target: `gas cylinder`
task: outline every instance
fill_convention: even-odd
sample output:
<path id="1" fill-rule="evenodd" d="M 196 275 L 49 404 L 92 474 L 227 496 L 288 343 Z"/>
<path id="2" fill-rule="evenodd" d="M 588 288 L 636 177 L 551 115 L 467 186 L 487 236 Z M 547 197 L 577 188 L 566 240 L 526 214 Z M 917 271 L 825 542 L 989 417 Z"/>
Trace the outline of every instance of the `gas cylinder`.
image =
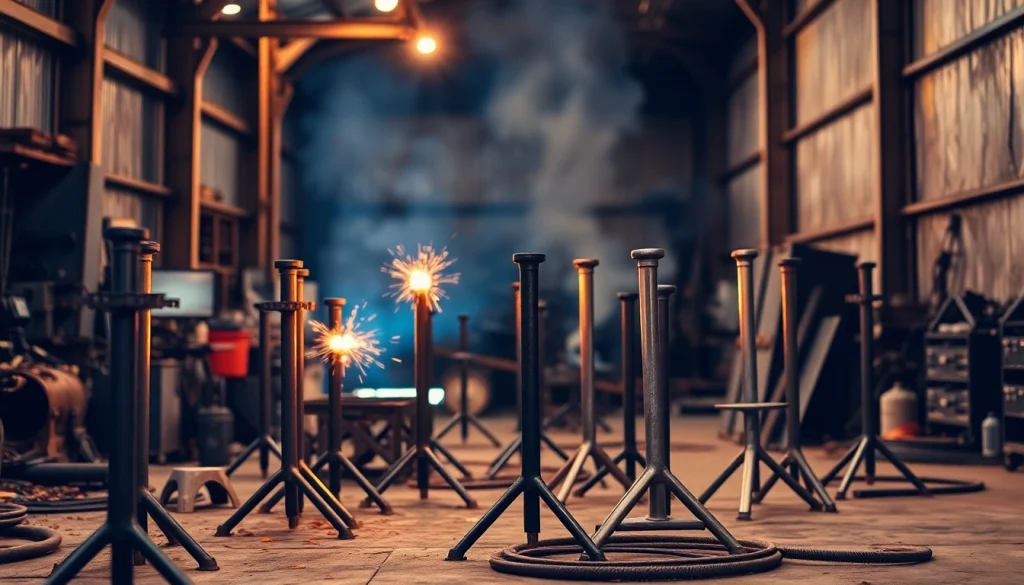
<path id="1" fill-rule="evenodd" d="M 883 437 L 895 432 L 899 432 L 900 429 L 917 425 L 917 397 L 915 393 L 905 388 L 897 381 L 890 389 L 882 394 L 880 400 L 880 413 L 881 433 Z"/>
<path id="2" fill-rule="evenodd" d="M 994 458 L 999 456 L 1001 452 L 1001 442 L 1000 421 L 991 411 L 981 424 L 982 452 L 983 457 L 990 458 Z"/>

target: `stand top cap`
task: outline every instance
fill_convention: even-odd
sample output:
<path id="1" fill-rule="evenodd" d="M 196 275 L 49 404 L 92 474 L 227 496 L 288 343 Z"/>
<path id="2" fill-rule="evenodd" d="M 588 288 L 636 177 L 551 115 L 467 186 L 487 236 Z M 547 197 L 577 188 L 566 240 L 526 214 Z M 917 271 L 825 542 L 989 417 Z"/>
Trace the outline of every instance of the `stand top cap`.
<path id="1" fill-rule="evenodd" d="M 575 259 L 572 264 L 577 268 L 593 268 L 599 265 L 599 260 L 586 258 L 579 259 Z"/>
<path id="2" fill-rule="evenodd" d="M 737 260 L 752 260 L 758 257 L 758 251 L 755 249 L 740 249 L 732 252 L 731 257 Z"/>
<path id="3" fill-rule="evenodd" d="M 538 309 L 541 310 L 546 310 L 547 308 L 547 301 L 543 299 L 539 299 L 538 302 Z"/>
<path id="4" fill-rule="evenodd" d="M 464 321 L 469 319 L 471 315 L 464 313 L 462 313 L 457 316 L 460 321 Z"/>
<path id="5" fill-rule="evenodd" d="M 301 278 L 303 278 L 308 277 L 310 273 L 309 269 L 304 268 L 297 271 L 297 276 Z"/>
<path id="6" fill-rule="evenodd" d="M 330 307 L 343 307 L 346 303 L 346 299 L 342 298 L 324 298 L 323 301 L 324 305 Z"/>
<path id="7" fill-rule="evenodd" d="M 873 269 L 878 265 L 874 262 L 866 261 L 865 262 L 861 262 L 857 264 L 858 269 Z"/>
<path id="8" fill-rule="evenodd" d="M 646 249 L 636 249 L 631 252 L 631 258 L 635 260 L 654 259 L 659 259 L 664 258 L 666 252 L 662 249 L 654 248 L 648 248 Z"/>
<path id="9" fill-rule="evenodd" d="M 658 285 L 657 290 L 658 296 L 666 298 L 676 293 L 677 287 L 673 285 Z"/>
<path id="10" fill-rule="evenodd" d="M 638 298 L 640 294 L 633 292 L 620 292 L 616 295 L 619 300 L 634 300 Z"/>
<path id="11" fill-rule="evenodd" d="M 794 257 L 786 257 L 788 258 L 783 258 L 778 261 L 778 265 L 781 267 L 792 267 L 799 266 L 802 261 L 800 258 Z"/>
<path id="12" fill-rule="evenodd" d="M 116 226 L 107 228 L 104 232 L 104 238 L 114 242 L 141 242 L 148 237 L 148 230 L 136 227 L 120 227 Z"/>
<path id="13" fill-rule="evenodd" d="M 520 284 L 518 281 L 516 282 L 511 283 L 511 287 L 513 291 L 518 291 L 520 288 Z"/>
<path id="14" fill-rule="evenodd" d="M 546 255 L 541 253 L 517 253 L 513 255 L 513 262 L 521 264 L 542 263 L 546 260 Z"/>
<path id="15" fill-rule="evenodd" d="M 141 254 L 149 254 L 151 255 L 160 252 L 160 243 L 153 241 L 143 241 L 141 244 Z"/>
<path id="16" fill-rule="evenodd" d="M 282 259 L 274 261 L 274 267 L 277 269 L 298 269 L 303 266 L 303 262 L 299 260 L 291 259 Z"/>

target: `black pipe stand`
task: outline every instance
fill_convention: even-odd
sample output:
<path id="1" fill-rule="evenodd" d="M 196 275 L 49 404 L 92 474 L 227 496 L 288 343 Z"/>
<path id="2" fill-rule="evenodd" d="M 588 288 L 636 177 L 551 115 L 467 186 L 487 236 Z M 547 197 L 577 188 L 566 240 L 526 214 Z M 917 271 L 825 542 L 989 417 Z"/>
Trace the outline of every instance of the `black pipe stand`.
<path id="1" fill-rule="evenodd" d="M 799 373 L 799 352 L 797 338 L 798 323 L 797 294 L 797 272 L 800 262 L 800 258 L 787 258 L 779 260 L 782 278 L 782 304 L 784 359 L 784 368 L 786 384 L 787 413 L 786 453 L 779 463 L 780 467 L 788 471 L 791 478 L 799 482 L 802 478 L 805 486 L 816 494 L 826 512 L 838 512 L 835 503 L 829 495 L 808 462 L 802 451 L 801 442 L 801 431 Z M 753 498 L 753 503 L 760 503 L 780 478 L 779 473 L 773 473 Z"/>
<path id="2" fill-rule="evenodd" d="M 637 466 L 646 468 L 646 459 L 639 453 L 636 441 L 636 372 L 635 354 L 636 324 L 637 319 L 636 310 L 637 293 L 618 293 L 617 297 L 620 301 L 621 364 L 621 372 L 623 392 L 623 433 L 624 437 L 623 450 L 614 458 L 613 464 L 624 464 L 626 476 L 633 482 L 637 476 Z M 603 467 L 574 493 L 577 497 L 581 497 L 601 481 L 608 472 L 607 467 Z"/>
<path id="3" fill-rule="evenodd" d="M 540 439 L 541 435 L 540 396 L 539 321 L 538 296 L 539 266 L 545 259 L 544 254 L 515 254 L 512 260 L 519 265 L 520 277 L 520 376 L 522 392 L 522 409 L 520 416 L 522 423 L 522 468 L 521 475 L 455 546 L 448 553 L 447 560 L 465 560 L 466 553 L 519 496 L 523 495 L 523 519 L 528 545 L 536 545 L 541 530 L 540 517 L 540 502 L 543 501 L 570 533 L 576 543 L 594 560 L 604 560 L 603 555 L 581 526 L 571 515 L 546 485 L 540 475 Z"/>
<path id="4" fill-rule="evenodd" d="M 428 299 L 425 294 L 417 294 L 414 308 L 415 322 L 414 340 L 415 346 L 414 360 L 416 399 L 415 445 L 405 452 L 385 473 L 376 487 L 378 493 L 385 492 L 405 468 L 415 461 L 416 467 L 416 484 L 419 490 L 421 500 L 427 500 L 429 493 L 431 469 L 435 470 L 441 477 L 459 496 L 469 508 L 477 508 L 477 503 L 455 477 L 450 474 L 434 452 L 436 450 L 445 455 L 453 464 L 457 464 L 447 451 L 432 439 L 433 412 L 428 397 L 431 378 L 432 354 L 431 313 Z M 464 474 L 468 475 L 461 466 L 457 465 Z"/>
<path id="5" fill-rule="evenodd" d="M 594 373 L 593 328 L 594 313 L 593 300 L 594 294 L 593 290 L 594 268 L 600 263 L 595 259 L 577 259 L 573 261 L 578 273 L 579 287 L 580 370 L 581 381 L 580 390 L 580 408 L 582 432 L 582 442 L 575 452 L 554 475 L 547 485 L 552 488 L 562 485 L 557 497 L 563 504 L 567 501 L 570 493 L 585 462 L 589 459 L 593 459 L 596 471 L 607 470 L 624 488 L 628 488 L 632 482 L 599 445 L 596 438 Z"/>
<path id="6" fill-rule="evenodd" d="M 166 537 L 170 545 L 180 544 L 198 562 L 199 570 L 214 571 L 219 569 L 217 562 L 173 517 L 159 502 L 149 489 L 149 438 L 151 349 L 152 345 L 152 317 L 150 309 L 146 308 L 139 311 L 139 316 L 136 395 L 137 467 L 140 495 L 137 507 L 137 519 L 142 533 L 148 533 L 147 517 L 151 517 Z M 152 241 L 141 242 L 137 279 L 139 294 L 152 294 L 152 267 L 154 255 L 160 251 L 160 244 Z M 136 566 L 145 565 L 145 556 L 137 549 L 134 556 Z M 177 306 L 177 300 L 165 299 L 164 306 L 169 307 Z"/>
<path id="7" fill-rule="evenodd" d="M 494 480 L 515 454 L 521 452 L 523 441 L 522 433 L 520 429 L 511 442 L 507 444 L 491 463 L 486 476 L 487 480 Z M 539 299 L 538 320 L 538 329 L 539 333 L 538 350 L 540 358 L 541 378 L 541 405 L 546 394 L 544 388 L 546 381 L 544 374 L 545 367 L 543 346 L 544 338 L 544 328 L 546 312 L 546 304 Z M 515 341 L 517 357 L 517 363 L 520 367 L 516 374 L 516 385 L 517 389 L 522 387 L 521 356 L 520 306 L 517 302 L 515 312 L 517 322 L 515 327 L 516 335 Z M 568 455 L 540 428 L 540 440 L 564 461 L 569 459 Z M 517 293 L 517 300 L 519 288 L 517 282 L 514 288 Z M 521 411 L 517 415 L 517 421 L 521 420 Z"/>
<path id="8" fill-rule="evenodd" d="M 145 231 L 139 228 L 107 228 L 104 234 L 111 244 L 110 267 L 110 293 L 98 293 L 87 298 L 90 307 L 110 312 L 110 349 L 111 419 L 114 423 L 108 466 L 109 472 L 108 514 L 105 523 L 53 569 L 46 584 L 67 584 L 108 544 L 111 548 L 111 582 L 121 585 L 134 583 L 134 551 L 139 551 L 169 583 L 184 585 L 191 584 L 189 580 L 141 529 L 136 518 L 140 489 L 136 467 L 138 460 L 136 449 L 137 430 L 136 389 L 138 378 L 138 338 L 139 312 L 144 309 L 164 308 L 164 295 L 136 293 L 138 266 Z"/>
<path id="9" fill-rule="evenodd" d="M 318 472 L 326 465 L 329 470 L 329 490 L 340 500 L 343 471 L 348 473 L 384 515 L 392 515 L 392 507 L 377 491 L 373 485 L 342 451 L 343 434 L 342 425 L 342 393 L 345 370 L 344 357 L 340 354 L 334 354 L 329 364 L 328 393 L 328 440 L 327 451 L 321 455 L 312 467 L 313 472 Z M 325 298 L 324 302 L 329 312 L 329 326 L 332 331 L 343 331 L 343 320 L 342 311 L 346 300 L 339 298 Z"/>
<path id="10" fill-rule="evenodd" d="M 663 441 L 666 435 L 664 426 L 668 424 L 668 414 L 662 410 L 662 394 L 666 388 L 661 379 L 664 370 L 658 360 L 661 334 L 657 306 L 658 300 L 656 284 L 658 261 L 666 255 L 663 249 L 640 249 L 632 251 L 631 256 L 638 263 L 642 380 L 643 378 L 647 466 L 598 528 L 592 541 L 600 548 L 607 544 L 615 532 L 621 530 L 667 530 L 708 529 L 730 553 L 740 553 L 745 550 L 728 531 L 697 499 L 668 468 L 669 444 Z M 665 498 L 649 497 L 649 513 L 647 518 L 627 519 L 629 513 L 649 489 L 659 485 L 672 492 L 697 520 L 680 520 L 669 517 L 665 509 Z"/>
<path id="11" fill-rule="evenodd" d="M 468 409 L 468 362 L 467 357 L 469 349 L 469 334 L 468 325 L 469 315 L 465 314 L 458 315 L 459 323 L 459 353 L 455 356 L 459 361 L 460 385 L 459 410 L 435 436 L 433 440 L 438 441 L 458 425 L 462 444 L 466 443 L 468 439 L 469 425 L 473 426 L 491 442 L 493 446 L 500 447 L 501 443 Z"/>
<path id="12" fill-rule="evenodd" d="M 760 403 L 757 396 L 756 331 L 754 314 L 753 261 L 758 255 L 757 250 L 738 250 L 731 253 L 737 264 L 741 349 L 744 361 L 743 378 L 744 403 L 720 404 L 715 408 L 739 411 L 744 415 L 745 446 L 698 499 L 702 504 L 707 502 L 738 468 L 743 467 L 738 520 L 750 520 L 753 497 L 761 490 L 758 479 L 758 467 L 762 462 L 815 510 L 821 509 L 821 504 L 771 457 L 760 443 L 760 415 L 764 410 L 787 408 L 787 403 Z"/>
<path id="13" fill-rule="evenodd" d="M 298 360 L 296 364 L 297 372 L 295 415 L 296 419 L 298 461 L 302 464 L 308 463 L 310 455 L 305 429 L 305 340 L 306 310 L 300 307 L 296 313 L 297 325 L 297 352 Z M 297 271 L 297 301 L 305 302 L 304 281 L 309 275 L 309 270 L 303 268 Z M 304 499 L 300 490 L 298 498 L 298 510 L 300 514 L 304 511 Z M 269 512 L 269 504 L 264 506 L 264 511 Z M 350 526 L 354 526 L 353 522 L 346 521 Z M 315 306 L 310 306 L 310 310 L 314 310 Z"/>
<path id="14" fill-rule="evenodd" d="M 658 359 L 662 389 L 660 395 L 660 407 L 666 418 L 663 428 L 662 442 L 666 445 L 671 445 L 670 433 L 671 425 L 671 404 L 669 358 L 669 350 L 671 334 L 671 307 L 670 300 L 677 288 L 672 285 L 657 285 L 659 332 Z M 650 497 L 665 499 L 664 515 L 671 516 L 671 510 L 672 496 L 664 486 L 652 486 Z M 666 470 L 671 470 L 670 457 L 665 457 Z"/>
<path id="15" fill-rule="evenodd" d="M 226 475 L 230 476 L 254 453 L 258 452 L 261 477 L 264 481 L 268 477 L 269 461 L 269 454 L 274 454 L 280 461 L 281 457 L 281 448 L 272 436 L 272 351 L 270 335 L 270 325 L 268 311 L 259 309 L 259 354 L 260 358 L 259 387 L 260 391 L 259 426 L 260 435 L 247 446 L 226 469 Z"/>
<path id="16" fill-rule="evenodd" d="M 854 480 L 859 467 L 863 462 L 865 473 L 862 479 L 869 485 L 874 484 L 876 468 L 876 452 L 888 460 L 917 491 L 919 495 L 931 495 L 925 483 L 913 473 L 909 467 L 893 453 L 877 433 L 877 403 L 874 395 L 873 322 L 874 302 L 882 298 L 873 293 L 872 272 L 876 264 L 864 261 L 858 265 L 859 286 L 860 292 L 856 300 L 860 306 L 860 343 L 862 410 L 862 436 L 821 481 L 826 487 L 846 467 L 847 471 L 836 494 L 836 499 L 843 500 Z"/>
<path id="17" fill-rule="evenodd" d="M 216 530 L 216 536 L 230 536 L 235 527 L 280 484 L 284 497 L 289 530 L 297 528 L 300 521 L 299 494 L 303 493 L 333 527 L 339 531 L 338 539 L 350 539 L 354 537 L 351 528 L 355 526 L 355 517 L 337 501 L 328 489 L 299 457 L 297 434 L 302 431 L 297 425 L 296 394 L 299 390 L 300 334 L 298 316 L 299 310 L 311 310 L 314 304 L 300 300 L 297 274 L 303 263 L 297 260 L 277 260 L 275 266 L 280 274 L 280 302 L 259 303 L 258 309 L 281 312 L 281 380 L 282 402 L 281 430 L 282 466 Z"/>

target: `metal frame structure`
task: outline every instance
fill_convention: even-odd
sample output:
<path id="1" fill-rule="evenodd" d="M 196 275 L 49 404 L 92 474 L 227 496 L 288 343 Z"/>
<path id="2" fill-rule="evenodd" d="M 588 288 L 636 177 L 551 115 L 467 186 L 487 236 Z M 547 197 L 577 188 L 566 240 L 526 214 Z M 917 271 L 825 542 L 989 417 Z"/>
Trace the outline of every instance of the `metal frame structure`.
<path id="1" fill-rule="evenodd" d="M 522 473 L 508 489 L 448 553 L 447 561 L 465 560 L 466 553 L 519 496 L 523 496 L 523 521 L 528 545 L 537 545 L 541 529 L 539 504 L 543 501 L 592 560 L 603 560 L 604 556 L 582 527 L 570 514 L 540 476 L 540 460 L 541 424 L 540 407 L 539 310 L 538 306 L 539 266 L 546 259 L 544 254 L 521 253 L 513 255 L 513 261 L 519 265 L 521 287 L 520 292 L 520 378 L 522 382 L 522 433 Z"/>

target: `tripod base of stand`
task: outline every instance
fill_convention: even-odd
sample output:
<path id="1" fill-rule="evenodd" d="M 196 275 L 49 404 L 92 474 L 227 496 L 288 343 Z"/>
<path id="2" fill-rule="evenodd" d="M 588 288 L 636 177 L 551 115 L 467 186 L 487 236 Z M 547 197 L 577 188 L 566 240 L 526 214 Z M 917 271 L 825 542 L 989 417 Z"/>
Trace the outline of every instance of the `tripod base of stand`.
<path id="1" fill-rule="evenodd" d="M 558 495 L 558 500 L 564 504 L 567 500 L 587 459 L 593 458 L 596 471 L 606 470 L 625 488 L 629 488 L 632 482 L 626 475 L 606 453 L 597 444 L 590 442 L 584 442 L 555 475 L 548 484 L 551 488 L 562 485 Z"/>
<path id="2" fill-rule="evenodd" d="M 616 531 L 619 532 L 630 532 L 653 531 L 670 530 L 674 531 L 689 530 L 704 530 L 706 527 L 703 521 L 697 520 L 689 520 L 677 519 L 669 517 L 665 518 L 660 518 L 648 517 L 646 518 L 628 518 L 622 521 Z M 600 524 L 594 530 L 600 530 Z"/>
<path id="3" fill-rule="evenodd" d="M 350 539 L 354 538 L 351 528 L 343 518 L 347 516 L 354 522 L 354 517 L 332 496 L 324 484 L 303 464 L 294 467 L 278 470 L 244 503 L 238 508 L 226 522 L 218 527 L 215 535 L 221 537 L 230 536 L 235 527 L 259 505 L 278 485 L 283 484 L 282 490 L 286 498 L 290 490 L 295 490 L 304 495 L 338 532 L 338 539 Z M 299 516 L 288 516 L 288 528 L 293 529 L 298 528 Z M 307 480 L 307 475 L 313 476 Z"/>
<path id="4" fill-rule="evenodd" d="M 561 406 L 547 419 L 542 423 L 542 431 L 546 430 L 554 426 L 557 426 L 566 422 L 566 418 L 574 414 L 579 415 L 580 404 L 574 401 L 570 401 Z M 599 413 L 595 413 L 595 422 L 602 431 L 607 433 L 611 433 L 612 429 Z"/>
<path id="5" fill-rule="evenodd" d="M 813 495 L 785 471 L 763 448 L 758 445 L 752 447 L 748 446 L 737 455 L 720 475 L 705 491 L 699 498 L 700 503 L 705 504 L 731 476 L 742 466 L 743 470 L 740 503 L 737 519 L 742 521 L 751 520 L 751 509 L 753 501 L 759 491 L 755 488 L 754 480 L 758 463 L 763 463 L 809 505 L 812 511 L 822 510 L 823 505 L 815 499 Z"/>
<path id="6" fill-rule="evenodd" d="M 390 515 L 394 513 L 391 506 L 381 495 L 373 485 L 359 470 L 352 461 L 339 451 L 322 454 L 309 470 L 314 476 L 324 468 L 333 462 L 343 468 L 363 490 L 367 496 L 367 500 L 378 507 L 382 515 Z M 283 490 L 279 490 L 265 503 L 260 508 L 260 513 L 269 513 L 272 509 L 284 496 Z M 340 493 L 334 493 L 335 500 L 340 498 Z"/>
<path id="7" fill-rule="evenodd" d="M 489 442 L 495 447 L 501 447 L 500 441 L 473 415 L 460 412 L 449 421 L 433 438 L 434 441 L 439 441 L 448 433 L 455 428 L 463 424 L 474 427 L 479 432 L 486 437 Z M 466 436 L 462 436 L 462 443 L 465 444 L 466 440 Z"/>
<path id="8" fill-rule="evenodd" d="M 417 466 L 417 482 L 420 492 L 420 499 L 427 499 L 429 491 L 429 469 L 434 469 L 443 479 L 459 496 L 469 509 L 475 509 L 478 505 L 476 501 L 460 483 L 447 470 L 430 447 L 419 448 L 415 446 L 403 454 L 385 473 L 380 482 L 376 487 L 377 493 L 381 494 L 389 488 L 405 468 L 415 462 Z M 366 498 L 359 507 L 368 507 L 373 504 Z"/>
<path id="9" fill-rule="evenodd" d="M 903 479 L 913 485 L 916 491 L 915 495 L 928 496 L 932 494 L 923 481 L 914 474 L 906 464 L 901 461 L 879 437 L 872 435 L 864 435 L 846 453 L 826 476 L 822 478 L 822 484 L 827 485 L 838 476 L 845 466 L 847 470 L 836 494 L 836 500 L 844 500 L 852 482 L 857 479 L 856 472 L 863 463 L 865 467 L 865 475 L 862 479 L 869 484 L 873 483 L 875 479 L 875 458 L 876 452 L 891 463 L 900 473 Z"/>
<path id="10" fill-rule="evenodd" d="M 281 452 L 280 447 L 272 437 L 268 434 L 264 434 L 253 441 L 245 448 L 225 470 L 226 475 L 229 477 L 252 455 L 258 452 L 260 457 L 259 461 L 261 474 L 261 478 L 265 480 L 268 476 L 269 466 L 269 454 L 274 454 L 280 461 L 281 457 Z"/>
<path id="11" fill-rule="evenodd" d="M 197 561 L 199 571 L 213 571 L 220 570 L 217 562 L 170 514 L 147 489 L 143 489 L 140 498 L 141 507 L 166 537 L 170 546 L 180 545 Z M 135 565 L 140 566 L 145 564 L 146 557 L 141 550 L 136 550 Z"/>
<path id="12" fill-rule="evenodd" d="M 134 569 L 133 557 L 137 550 L 160 574 L 164 579 L 173 585 L 190 585 L 191 581 L 181 571 L 159 548 L 147 535 L 142 533 L 138 525 L 133 521 L 129 527 L 116 529 L 108 523 L 102 526 L 61 562 L 55 566 L 53 571 L 46 581 L 48 585 L 62 585 L 69 582 L 109 544 L 112 550 L 111 582 L 132 582 Z"/>
<path id="13" fill-rule="evenodd" d="M 617 466 L 621 463 L 625 465 L 625 475 L 629 478 L 631 482 L 636 480 L 635 469 L 638 467 L 642 469 L 647 466 L 645 458 L 634 448 L 625 450 L 619 453 L 611 462 Z M 584 485 L 577 489 L 573 494 L 577 497 L 583 497 L 591 489 L 600 483 L 610 472 L 609 468 L 605 466 L 600 468 L 596 474 L 584 483 Z M 632 469 L 633 473 L 629 473 Z"/>
<path id="14" fill-rule="evenodd" d="M 802 479 L 807 489 L 816 495 L 823 507 L 825 512 L 833 513 L 838 512 L 836 505 L 825 489 L 823 484 L 814 473 L 803 453 L 800 449 L 790 449 L 778 464 L 784 470 L 788 469 L 790 477 L 798 482 Z M 759 504 L 781 477 L 778 473 L 773 473 L 753 498 L 753 503 Z"/>
<path id="15" fill-rule="evenodd" d="M 502 450 L 492 463 L 487 472 L 486 478 L 490 480 L 494 479 L 507 464 L 515 454 L 521 452 L 522 446 L 522 435 L 520 434 Z M 562 449 L 558 447 L 550 437 L 542 431 L 540 434 L 540 438 L 543 444 L 545 444 L 560 457 L 563 461 L 567 461 L 569 457 Z"/>
<path id="16" fill-rule="evenodd" d="M 520 495 L 524 496 L 524 513 L 528 513 L 532 509 L 539 515 L 539 500 L 544 502 L 572 536 L 574 542 L 582 548 L 590 560 L 605 561 L 604 555 L 586 533 L 580 524 L 573 518 L 540 477 L 526 478 L 521 476 L 513 484 L 478 521 L 455 547 L 450 550 L 446 558 L 449 561 L 461 561 L 466 560 L 465 554 Z M 527 533 L 528 543 L 537 544 L 539 533 Z M 539 525 L 539 516 L 536 523 Z"/>

